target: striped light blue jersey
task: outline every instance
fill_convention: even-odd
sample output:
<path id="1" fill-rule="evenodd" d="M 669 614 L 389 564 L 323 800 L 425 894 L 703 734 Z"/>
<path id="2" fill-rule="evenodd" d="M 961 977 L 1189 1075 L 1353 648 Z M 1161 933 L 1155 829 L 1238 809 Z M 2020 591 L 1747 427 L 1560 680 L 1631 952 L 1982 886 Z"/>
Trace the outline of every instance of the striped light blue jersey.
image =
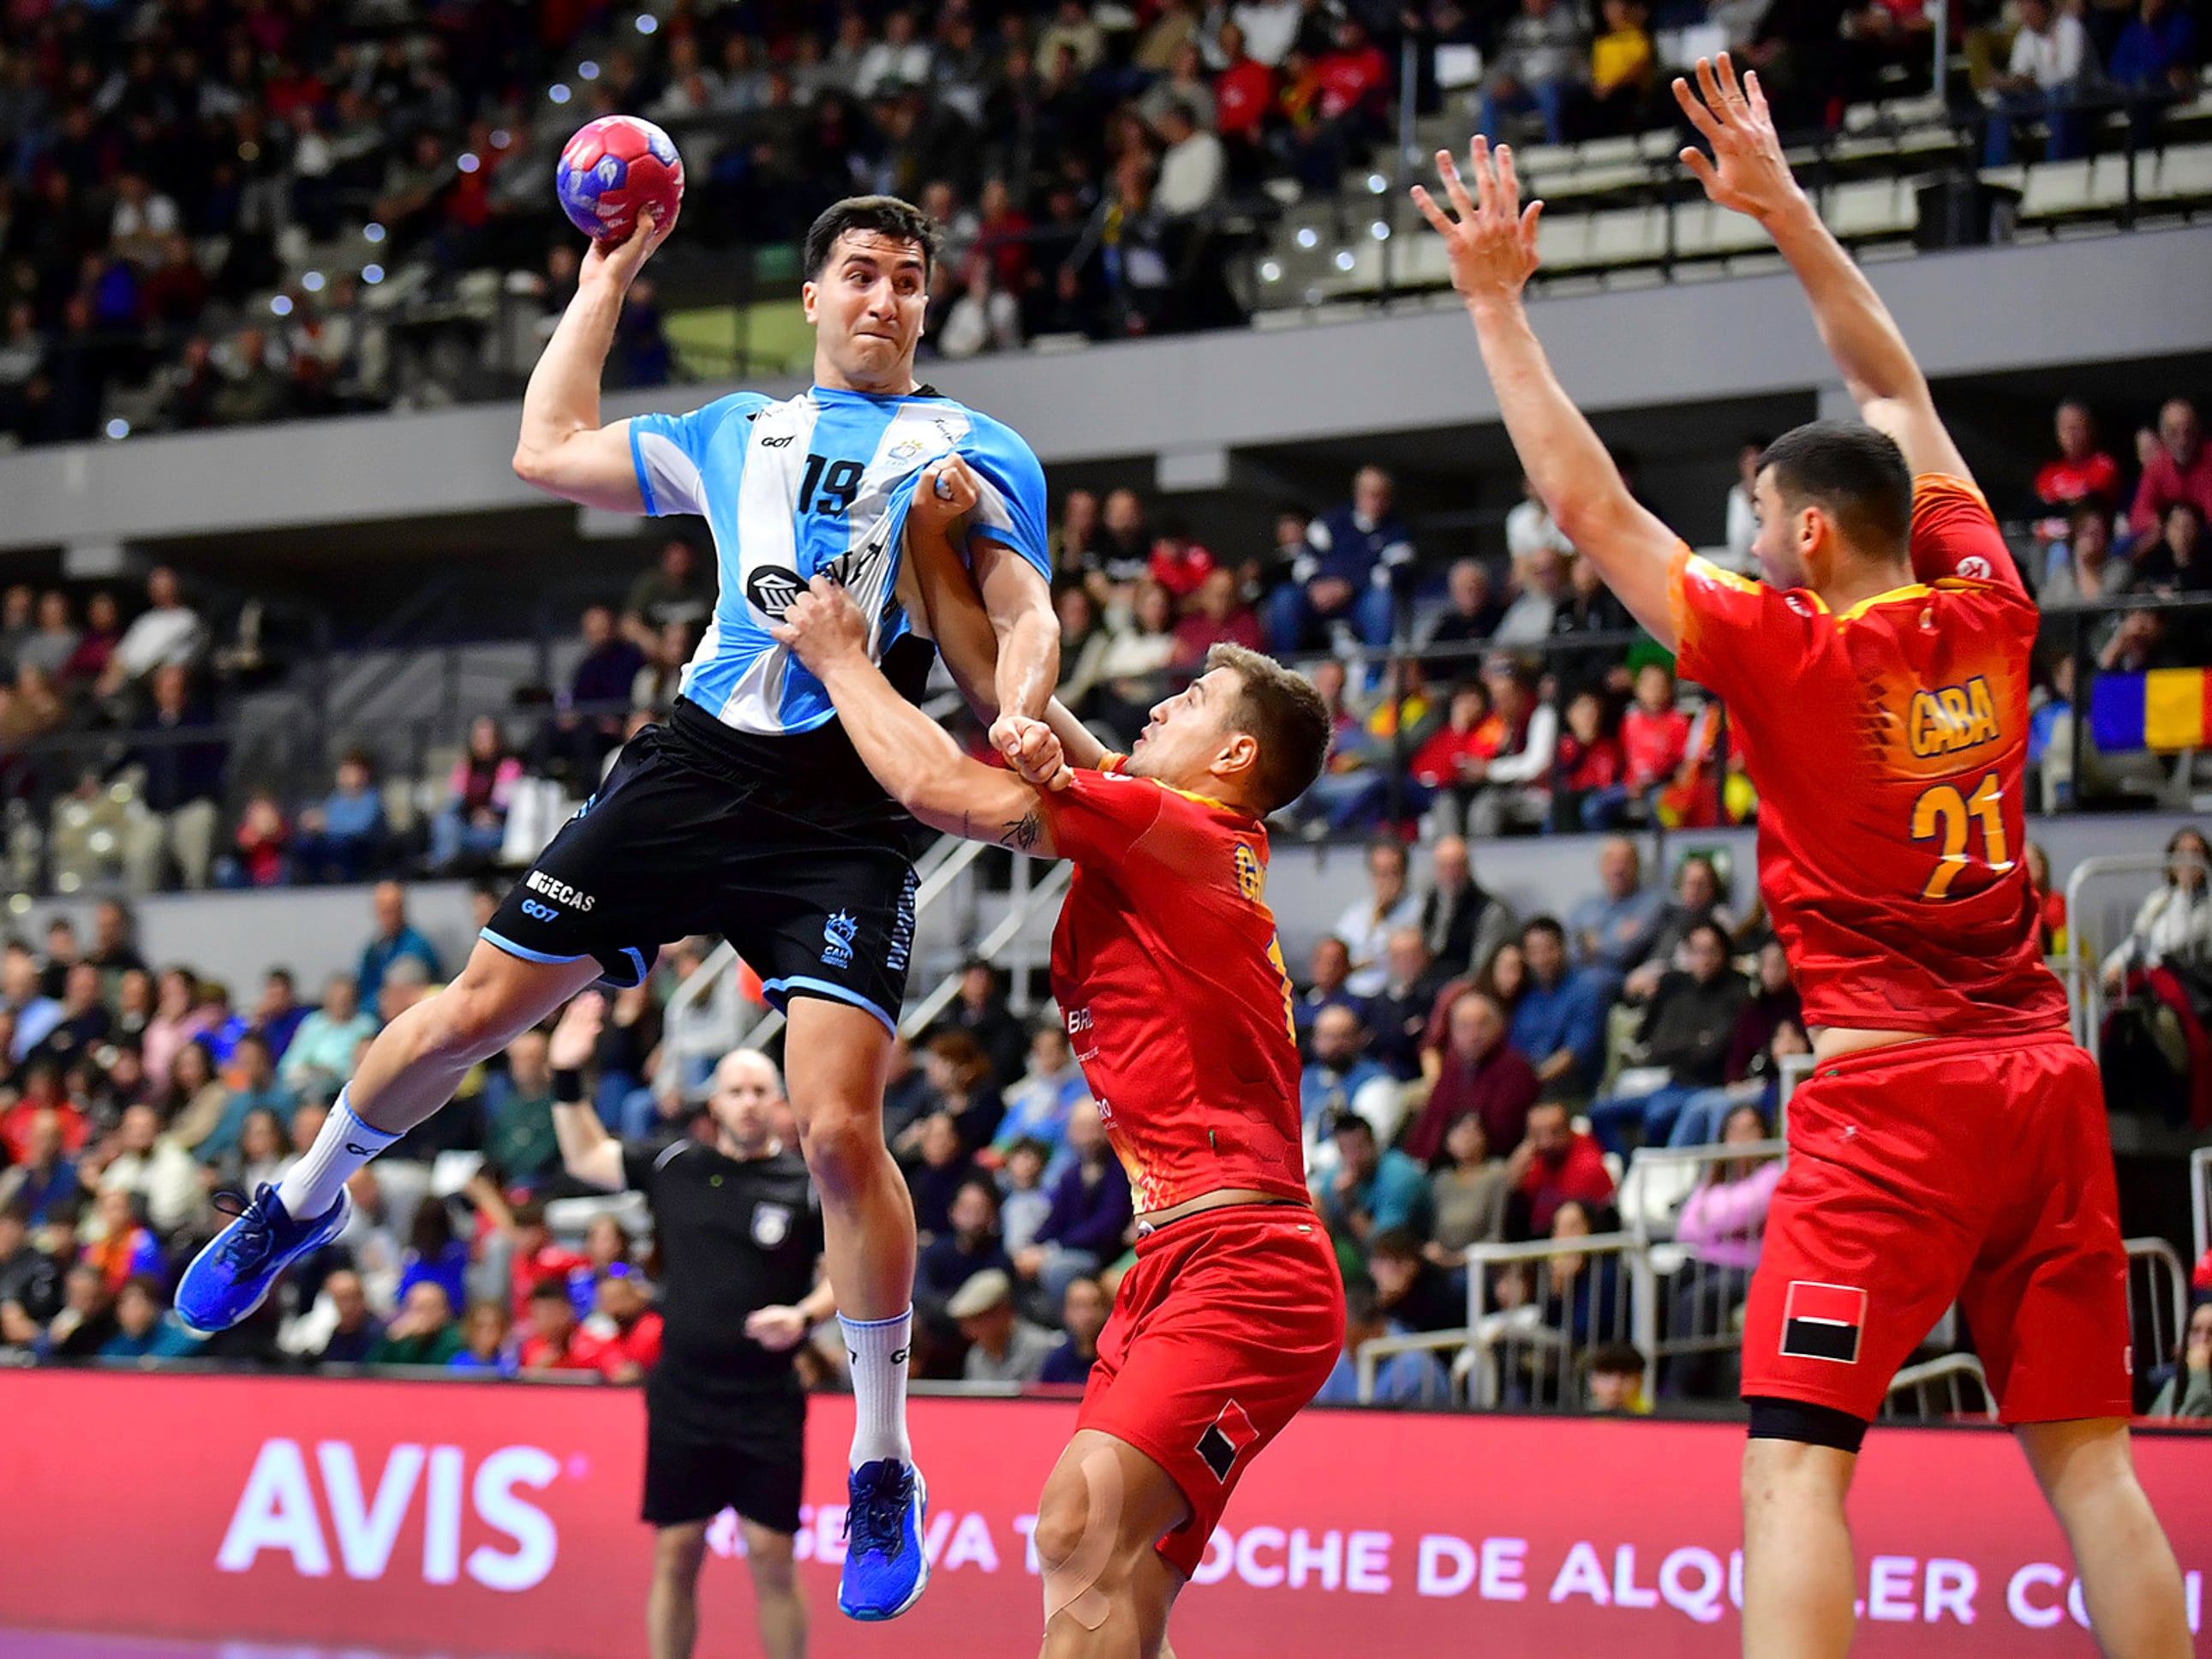
<path id="1" fill-rule="evenodd" d="M 923 388 L 909 397 L 883 397 L 816 387 L 780 403 L 754 392 L 738 392 L 685 415 L 647 414 L 627 423 L 639 487 L 648 514 L 703 514 L 717 543 L 720 593 L 711 623 L 681 679 L 680 692 L 727 727 L 770 738 L 815 730 L 835 718 L 824 689 L 768 631 L 813 575 L 828 573 L 847 588 L 872 622 L 871 649 L 877 660 L 912 628 L 900 583 L 903 523 L 921 470 L 944 454 L 957 450 L 983 486 L 969 533 L 1004 543 L 1050 578 L 1043 473 L 1028 443 L 1005 424 Z"/>

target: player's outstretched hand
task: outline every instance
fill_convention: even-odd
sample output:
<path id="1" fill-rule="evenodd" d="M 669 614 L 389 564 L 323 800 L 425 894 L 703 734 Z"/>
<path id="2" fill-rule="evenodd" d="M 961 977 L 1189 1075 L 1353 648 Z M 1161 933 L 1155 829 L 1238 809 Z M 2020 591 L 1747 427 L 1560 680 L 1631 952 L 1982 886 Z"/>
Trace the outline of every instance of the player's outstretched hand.
<path id="1" fill-rule="evenodd" d="M 573 999 L 560 1018 L 549 1042 L 547 1061 L 553 1069 L 580 1069 L 591 1062 L 603 1024 L 605 1004 L 602 993 L 589 989 Z"/>
<path id="2" fill-rule="evenodd" d="M 747 1316 L 744 1328 L 747 1336 L 769 1352 L 781 1352 L 793 1347 L 806 1334 L 807 1325 L 805 1315 L 794 1306 L 766 1306 L 754 1310 Z"/>
<path id="3" fill-rule="evenodd" d="M 1531 202 L 1523 210 L 1510 146 L 1499 145 L 1493 155 L 1485 137 L 1474 138 L 1469 156 L 1476 188 L 1472 198 L 1449 151 L 1437 152 L 1438 174 L 1453 210 L 1450 214 L 1422 186 L 1413 187 L 1413 204 L 1447 241 L 1455 288 L 1468 300 L 1516 298 L 1538 265 L 1537 233 L 1542 202 Z"/>
<path id="4" fill-rule="evenodd" d="M 1764 222 L 1800 199 L 1802 193 L 1790 170 L 1756 71 L 1750 71 L 1740 84 L 1729 56 L 1723 52 L 1717 63 L 1702 58 L 1695 64 L 1696 88 L 1679 76 L 1671 84 L 1678 104 L 1711 148 L 1711 156 L 1693 146 L 1680 150 L 1680 158 L 1717 204 Z"/>
<path id="5" fill-rule="evenodd" d="M 819 677 L 828 666 L 848 656 L 866 653 L 868 630 L 866 620 L 844 587 L 817 574 L 787 610 L 781 623 L 771 623 L 769 632 L 780 643 L 790 647 L 805 666 Z"/>
<path id="6" fill-rule="evenodd" d="M 989 735 L 993 746 L 1029 784 L 1056 791 L 1069 787 L 1073 780 L 1059 738 L 1044 721 L 1022 716 L 1001 714 L 993 724 Z"/>
<path id="7" fill-rule="evenodd" d="M 639 213 L 636 223 L 629 237 L 618 244 L 596 240 L 592 243 L 578 270 L 580 287 L 598 280 L 613 283 L 618 292 L 626 292 L 644 263 L 661 240 L 659 215 L 649 208 Z"/>

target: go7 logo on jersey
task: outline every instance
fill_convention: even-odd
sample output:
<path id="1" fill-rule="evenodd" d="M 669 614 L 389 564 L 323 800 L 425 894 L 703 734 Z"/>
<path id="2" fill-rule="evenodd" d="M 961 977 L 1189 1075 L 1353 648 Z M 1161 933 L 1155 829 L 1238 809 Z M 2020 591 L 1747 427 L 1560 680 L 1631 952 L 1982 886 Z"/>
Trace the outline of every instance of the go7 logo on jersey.
<path id="1" fill-rule="evenodd" d="M 808 454 L 796 507 L 800 514 L 819 511 L 826 514 L 842 514 L 850 508 L 865 471 L 864 464 L 848 459 L 831 461 L 818 454 Z"/>

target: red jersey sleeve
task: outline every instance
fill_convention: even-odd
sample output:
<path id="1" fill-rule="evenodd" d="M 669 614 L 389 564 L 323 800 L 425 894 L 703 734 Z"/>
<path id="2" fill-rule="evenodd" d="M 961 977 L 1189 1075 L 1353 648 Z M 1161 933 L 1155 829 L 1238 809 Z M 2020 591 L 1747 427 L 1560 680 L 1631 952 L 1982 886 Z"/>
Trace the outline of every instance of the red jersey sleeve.
<path id="1" fill-rule="evenodd" d="M 1042 795 L 1044 811 L 1057 854 L 1078 863 L 1110 866 L 1121 861 L 1160 818 L 1165 791 L 1157 781 L 1117 771 L 1076 770 L 1069 787 Z"/>
<path id="2" fill-rule="evenodd" d="M 1815 617 L 1822 613 L 1819 601 L 1802 592 L 1781 591 L 1720 568 L 1682 546 L 1675 553 L 1670 578 L 1670 607 L 1677 635 L 1677 672 L 1731 702 L 1745 693 L 1786 686 L 1814 644 Z"/>
<path id="3" fill-rule="evenodd" d="M 1966 481 L 1946 475 L 1924 473 L 1915 479 L 1910 546 L 1916 579 L 1927 584 L 1954 578 L 1990 583 L 2024 595 L 2026 591 L 2015 562 L 1980 491 Z"/>

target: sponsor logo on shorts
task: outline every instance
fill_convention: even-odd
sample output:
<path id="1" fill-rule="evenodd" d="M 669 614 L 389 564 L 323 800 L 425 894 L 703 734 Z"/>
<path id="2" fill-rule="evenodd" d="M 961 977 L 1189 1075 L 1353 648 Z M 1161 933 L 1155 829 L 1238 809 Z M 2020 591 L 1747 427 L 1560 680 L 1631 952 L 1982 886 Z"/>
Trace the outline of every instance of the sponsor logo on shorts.
<path id="1" fill-rule="evenodd" d="M 1847 1364 L 1857 1363 L 1869 1297 L 1862 1288 L 1793 1279 L 1787 1288 L 1780 1352 L 1785 1356 L 1826 1360 Z"/>
<path id="2" fill-rule="evenodd" d="M 890 944 L 885 960 L 886 968 L 892 972 L 904 971 L 908 964 L 916 922 L 917 877 L 910 868 L 905 876 L 895 915 Z"/>
<path id="3" fill-rule="evenodd" d="M 793 1212 L 788 1206 L 761 1203 L 755 1206 L 751 1225 L 751 1235 L 754 1242 L 763 1249 L 773 1249 L 781 1245 L 789 1235 Z"/>
<path id="4" fill-rule="evenodd" d="M 588 914 L 595 908 L 597 901 L 595 896 L 551 878 L 541 871 L 533 870 L 525 877 L 524 885 L 531 890 L 544 896 L 556 904 L 568 907 L 581 914 Z"/>
<path id="5" fill-rule="evenodd" d="M 841 910 L 825 920 L 823 929 L 825 944 L 820 957 L 830 967 L 842 969 L 851 966 L 854 952 L 853 948 L 857 932 L 857 921 L 849 913 Z"/>
<path id="6" fill-rule="evenodd" d="M 1239 1456 L 1257 1441 L 1257 1432 L 1244 1410 L 1233 1400 L 1228 1402 L 1198 1440 L 1195 1449 L 1219 1483 L 1226 1484 Z"/>
<path id="7" fill-rule="evenodd" d="M 535 900 L 524 900 L 520 907 L 525 915 L 535 921 L 550 922 L 557 919 L 558 912 L 550 906 L 541 903 Z"/>

